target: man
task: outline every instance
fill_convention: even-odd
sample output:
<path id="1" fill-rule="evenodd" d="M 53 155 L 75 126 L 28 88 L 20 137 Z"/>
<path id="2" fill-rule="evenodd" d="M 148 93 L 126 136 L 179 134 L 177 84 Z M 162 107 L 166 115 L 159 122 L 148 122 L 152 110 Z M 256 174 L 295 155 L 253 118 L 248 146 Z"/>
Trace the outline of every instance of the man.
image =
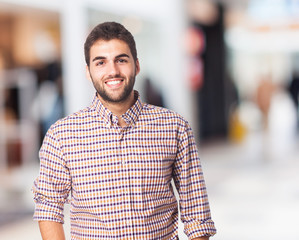
<path id="1" fill-rule="evenodd" d="M 36 205 L 34 219 L 38 221 L 43 239 L 64 239 L 64 231 L 62 225 L 64 221 L 63 206 L 69 200 L 71 205 L 71 239 L 136 239 L 140 240 L 167 239 L 177 239 L 178 207 L 171 183 L 173 178 L 180 197 L 181 218 L 184 223 L 186 233 L 190 239 L 209 239 L 216 231 L 211 217 L 204 180 L 193 135 L 187 122 L 179 115 L 169 110 L 144 103 L 140 100 L 138 92 L 133 90 L 136 75 L 140 72 L 140 68 L 133 36 L 120 24 L 113 22 L 106 22 L 95 27 L 86 39 L 85 46 L 86 70 L 87 78 L 91 80 L 97 92 L 91 106 L 54 123 L 47 133 L 40 151 L 40 173 L 33 186 Z"/>

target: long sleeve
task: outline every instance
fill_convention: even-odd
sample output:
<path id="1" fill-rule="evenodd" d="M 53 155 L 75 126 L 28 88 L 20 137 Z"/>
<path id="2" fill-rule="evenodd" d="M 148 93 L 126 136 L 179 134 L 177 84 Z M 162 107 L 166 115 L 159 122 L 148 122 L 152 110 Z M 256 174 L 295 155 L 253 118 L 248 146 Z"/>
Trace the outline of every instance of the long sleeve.
<path id="1" fill-rule="evenodd" d="M 34 216 L 34 220 L 41 221 L 53 221 L 63 223 L 64 221 L 64 217 L 63 213 L 64 205 L 68 197 L 71 187 L 71 180 L 69 172 L 65 162 L 64 156 L 61 147 L 54 131 L 54 127 L 52 127 L 47 133 L 44 140 L 39 154 L 40 158 L 40 171 L 39 175 L 34 182 L 32 190 L 34 194 L 34 198 L 36 204 Z"/>
<path id="2" fill-rule="evenodd" d="M 191 239 L 203 236 L 213 236 L 216 232 L 214 223 L 211 219 L 210 209 L 208 199 L 206 188 L 201 165 L 196 145 L 192 131 L 187 122 L 185 128 L 178 132 L 178 151 L 173 173 L 174 181 L 180 197 L 180 203 L 181 219 L 184 224 L 184 231 L 190 240 Z"/>

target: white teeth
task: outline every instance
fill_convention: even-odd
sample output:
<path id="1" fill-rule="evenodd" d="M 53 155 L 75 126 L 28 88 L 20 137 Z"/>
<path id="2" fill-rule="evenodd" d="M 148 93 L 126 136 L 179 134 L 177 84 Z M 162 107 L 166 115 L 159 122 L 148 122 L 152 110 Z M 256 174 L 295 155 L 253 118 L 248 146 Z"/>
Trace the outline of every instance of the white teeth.
<path id="1" fill-rule="evenodd" d="M 109 85 L 116 85 L 120 83 L 122 81 L 117 80 L 119 81 L 110 81 L 106 83 Z"/>

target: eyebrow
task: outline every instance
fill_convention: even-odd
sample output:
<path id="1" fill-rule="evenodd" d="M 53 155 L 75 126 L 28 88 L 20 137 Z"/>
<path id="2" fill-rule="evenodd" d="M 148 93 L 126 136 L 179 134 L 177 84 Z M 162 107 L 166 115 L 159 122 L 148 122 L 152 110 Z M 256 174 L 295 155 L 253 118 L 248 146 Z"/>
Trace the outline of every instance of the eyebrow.
<path id="1" fill-rule="evenodd" d="M 130 58 L 130 56 L 124 53 L 122 54 L 120 54 L 115 57 L 115 59 L 121 58 L 124 57 Z M 105 59 L 107 58 L 103 56 L 98 56 L 96 57 L 92 60 L 93 62 L 98 60 Z"/>

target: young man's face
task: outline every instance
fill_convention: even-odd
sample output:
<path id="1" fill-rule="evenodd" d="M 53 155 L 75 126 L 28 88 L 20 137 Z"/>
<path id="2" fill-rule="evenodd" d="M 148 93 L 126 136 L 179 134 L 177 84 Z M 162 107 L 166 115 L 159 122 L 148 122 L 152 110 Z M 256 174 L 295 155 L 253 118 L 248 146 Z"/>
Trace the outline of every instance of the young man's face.
<path id="1" fill-rule="evenodd" d="M 121 103 L 127 101 L 133 97 L 134 97 L 133 90 L 136 75 L 139 73 L 140 69 L 138 60 L 135 62 L 128 46 L 125 42 L 117 39 L 107 41 L 99 40 L 90 48 L 90 65 L 87 69 L 87 76 L 92 82 L 101 100 L 110 103 Z"/>

